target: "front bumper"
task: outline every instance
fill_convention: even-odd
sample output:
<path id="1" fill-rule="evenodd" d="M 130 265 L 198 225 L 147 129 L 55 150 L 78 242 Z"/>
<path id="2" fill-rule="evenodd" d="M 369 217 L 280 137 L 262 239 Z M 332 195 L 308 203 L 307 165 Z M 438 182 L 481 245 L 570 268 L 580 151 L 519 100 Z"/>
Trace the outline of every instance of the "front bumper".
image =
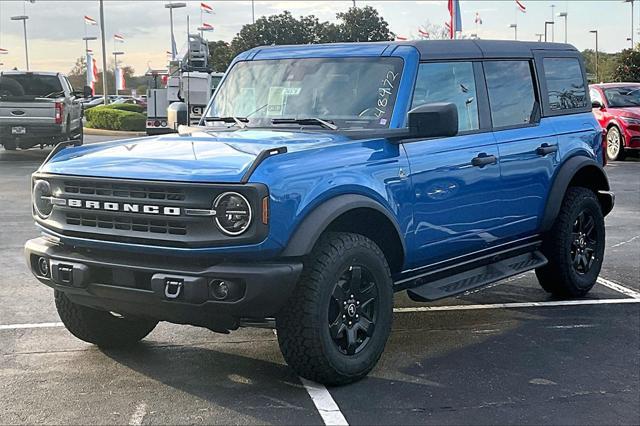
<path id="1" fill-rule="evenodd" d="M 236 263 L 221 260 L 208 265 L 203 259 L 169 259 L 157 256 L 126 256 L 113 252 L 75 249 L 43 237 L 29 240 L 25 246 L 26 261 L 32 272 L 39 281 L 65 294 L 72 302 L 99 309 L 177 323 L 201 326 L 222 332 L 238 328 L 241 320 L 259 320 L 275 316 L 290 295 L 302 270 L 302 262 L 286 262 Z M 221 281 L 225 283 L 228 290 L 225 297 L 220 297 L 225 293 L 215 292 Z"/>

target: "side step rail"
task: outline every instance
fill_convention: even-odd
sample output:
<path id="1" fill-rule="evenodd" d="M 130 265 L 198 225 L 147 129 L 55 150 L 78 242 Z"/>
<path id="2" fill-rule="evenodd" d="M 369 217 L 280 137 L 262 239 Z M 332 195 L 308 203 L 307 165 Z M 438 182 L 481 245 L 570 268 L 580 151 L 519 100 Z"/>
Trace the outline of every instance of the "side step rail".
<path id="1" fill-rule="evenodd" d="M 490 264 L 465 271 L 443 278 L 423 284 L 419 286 L 407 290 L 409 297 L 415 301 L 431 301 L 452 296 L 493 283 L 500 280 L 537 268 L 545 265 L 548 261 L 541 252 L 537 251 L 531 252 L 512 257 Z"/>

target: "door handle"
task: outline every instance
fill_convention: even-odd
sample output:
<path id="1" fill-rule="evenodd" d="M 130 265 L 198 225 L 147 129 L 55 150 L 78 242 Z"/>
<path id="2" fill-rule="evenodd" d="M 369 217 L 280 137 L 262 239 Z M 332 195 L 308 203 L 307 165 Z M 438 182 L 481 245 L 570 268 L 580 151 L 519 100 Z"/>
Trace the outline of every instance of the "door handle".
<path id="1" fill-rule="evenodd" d="M 488 155 L 485 153 L 481 153 L 476 157 L 474 157 L 471 161 L 472 166 L 481 168 L 487 165 L 494 164 L 498 163 L 497 162 L 497 157 L 493 155 Z"/>
<path id="2" fill-rule="evenodd" d="M 541 146 L 536 149 L 536 154 L 542 156 L 544 156 L 551 153 L 554 153 L 558 151 L 558 145 L 550 145 L 544 142 Z"/>

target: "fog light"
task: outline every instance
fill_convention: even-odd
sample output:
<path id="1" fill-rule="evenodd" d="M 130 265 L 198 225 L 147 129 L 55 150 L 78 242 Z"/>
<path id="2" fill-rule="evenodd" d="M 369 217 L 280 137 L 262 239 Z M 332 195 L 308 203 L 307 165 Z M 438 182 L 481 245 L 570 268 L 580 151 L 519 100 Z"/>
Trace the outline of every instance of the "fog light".
<path id="1" fill-rule="evenodd" d="M 219 300 L 223 300 L 227 298 L 229 294 L 230 288 L 229 290 L 229 285 L 226 281 L 220 280 L 212 280 L 209 284 L 210 293 L 212 297 Z"/>
<path id="2" fill-rule="evenodd" d="M 44 277 L 48 277 L 50 272 L 49 261 L 44 257 L 39 257 L 37 261 L 37 265 L 39 274 Z"/>

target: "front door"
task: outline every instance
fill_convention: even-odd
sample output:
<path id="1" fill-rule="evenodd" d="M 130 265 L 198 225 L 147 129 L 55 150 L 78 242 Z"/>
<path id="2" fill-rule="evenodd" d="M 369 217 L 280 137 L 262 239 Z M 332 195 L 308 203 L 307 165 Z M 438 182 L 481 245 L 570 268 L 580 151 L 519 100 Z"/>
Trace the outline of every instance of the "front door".
<path id="1" fill-rule="evenodd" d="M 498 214 L 500 206 L 500 172 L 497 146 L 490 130 L 485 128 L 479 113 L 476 72 L 473 62 L 446 62 L 420 64 L 412 107 L 435 102 L 452 102 L 458 107 L 459 125 L 459 135 L 454 137 L 415 141 L 404 144 L 410 164 L 410 175 L 413 193 L 414 216 L 412 229 L 414 234 L 412 251 L 415 255 L 407 262 L 414 268 L 488 247 L 496 241 L 493 229 L 500 226 L 502 221 Z"/>

